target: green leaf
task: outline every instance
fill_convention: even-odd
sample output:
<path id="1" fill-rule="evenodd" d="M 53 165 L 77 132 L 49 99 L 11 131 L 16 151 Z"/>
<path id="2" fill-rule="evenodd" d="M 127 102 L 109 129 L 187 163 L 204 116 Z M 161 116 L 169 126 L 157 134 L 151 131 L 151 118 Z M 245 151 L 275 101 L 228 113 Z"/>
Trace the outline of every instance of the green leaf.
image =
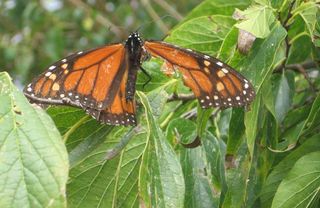
<path id="1" fill-rule="evenodd" d="M 270 4 L 270 0 L 254 0 L 254 2 L 256 2 L 258 4 L 266 6 L 270 6 L 271 2 Z"/>
<path id="2" fill-rule="evenodd" d="M 251 1 L 247 0 L 240 0 L 236 1 L 232 0 L 207 0 L 205 1 L 204 1 L 191 11 L 185 19 L 185 21 L 199 17 L 204 16 L 208 17 L 214 14 L 215 15 L 232 16 L 233 13 L 236 8 L 243 9 L 247 8 L 250 5 Z"/>
<path id="3" fill-rule="evenodd" d="M 190 48 L 209 54 L 216 54 L 218 51 L 220 46 L 228 32 L 235 22 L 235 20 L 230 17 L 226 16 L 213 15 L 211 16 L 207 16 L 195 18 L 185 22 L 180 25 L 172 31 L 169 36 L 165 39 L 167 42 L 171 42 L 186 48 Z"/>
<path id="4" fill-rule="evenodd" d="M 213 110 L 211 109 L 202 109 L 198 103 L 197 112 L 198 112 L 197 117 L 197 134 L 200 138 L 203 135 L 206 129 L 207 125 L 209 119 L 212 115 Z"/>
<path id="5" fill-rule="evenodd" d="M 226 62 L 232 58 L 233 57 L 237 47 L 238 35 L 238 31 L 239 31 L 234 25 L 226 36 L 221 45 L 218 55 L 219 58 L 226 61 Z"/>
<path id="6" fill-rule="evenodd" d="M 237 151 L 239 147 L 242 142 L 243 136 L 245 132 L 244 117 L 244 110 L 239 108 L 240 109 L 233 109 L 232 111 L 232 115 L 229 126 L 229 135 L 227 145 L 227 154 L 231 154 L 232 155 L 236 154 Z"/>
<path id="7" fill-rule="evenodd" d="M 146 146 L 146 134 L 144 130 L 138 128 L 136 132 L 132 136 L 132 138 L 128 144 L 111 160 L 105 160 L 106 154 L 109 150 L 114 148 L 118 143 L 120 138 L 125 137 L 127 132 L 126 128 L 114 128 L 104 139 L 100 138 L 101 142 L 95 144 L 95 148 L 88 152 L 82 160 L 73 165 L 70 171 L 70 177 L 67 189 L 68 191 L 68 207 L 139 207 L 138 187 L 140 175 L 139 174 L 142 160 L 142 156 Z M 89 138 L 83 141 L 82 148 L 90 148 L 91 143 L 87 142 Z M 98 140 L 99 138 L 92 137 L 92 140 Z"/>
<path id="8" fill-rule="evenodd" d="M 316 15 L 318 10 L 316 2 L 310 1 L 306 2 L 302 2 L 292 13 L 293 14 L 291 18 L 290 18 L 288 22 L 289 24 L 293 22 L 294 22 L 295 19 L 297 15 L 300 15 L 304 21 L 306 25 L 307 29 L 307 33 L 308 32 L 310 37 L 313 37 L 313 34 L 317 20 L 317 19 Z"/>
<path id="9" fill-rule="evenodd" d="M 192 143 L 197 136 L 196 125 L 195 123 L 189 120 L 182 118 L 177 118 L 175 119 L 171 120 L 166 129 L 166 134 L 167 140 L 174 144 L 175 140 L 178 140 L 178 142 L 182 142 L 183 144 L 187 144 Z"/>
<path id="10" fill-rule="evenodd" d="M 267 38 L 262 40 L 256 40 L 250 53 L 246 58 L 241 60 L 240 62 L 236 64 L 235 68 L 239 70 L 249 79 L 250 79 L 255 87 L 257 93 L 259 93 L 261 87 L 264 81 L 268 80 L 271 75 L 274 63 L 278 54 L 278 50 L 281 46 L 281 44 L 285 38 L 287 34 L 285 29 L 277 22 L 272 29 L 271 32 Z"/>
<path id="11" fill-rule="evenodd" d="M 250 157 L 247 146 L 244 142 L 239 149 L 238 154 L 233 156 L 230 156 L 226 162 L 225 161 L 227 167 L 226 172 L 226 180 L 228 188 L 223 202 L 222 207 L 244 207 L 244 204 L 246 196 L 247 184 L 247 180 L 249 176 L 250 168 Z"/>
<path id="12" fill-rule="evenodd" d="M 186 186 L 185 207 L 219 207 L 219 203 L 222 190 L 226 189 L 224 178 L 224 153 L 225 147 L 222 141 L 217 139 L 212 135 L 206 131 L 202 138 L 203 145 L 196 148 L 190 149 L 183 148 L 179 151 L 181 164 L 183 169 Z"/>
<path id="13" fill-rule="evenodd" d="M 288 174 L 283 180 L 280 185 L 273 199 L 272 208 L 287 208 L 295 207 L 300 208 L 308 207 L 313 200 L 317 199 L 315 195 L 319 194 L 320 180 L 320 151 L 307 154 L 300 158 L 292 168 Z"/>
<path id="14" fill-rule="evenodd" d="M 223 140 L 217 138 L 207 131 L 206 134 L 203 135 L 202 142 L 205 153 L 206 165 L 207 165 L 206 170 L 206 172 L 207 170 L 209 177 L 211 173 L 211 183 L 213 187 L 215 195 L 216 200 L 222 201 L 223 197 L 223 194 L 226 192 L 227 188 L 225 177 L 225 165 L 226 145 L 223 141 Z M 194 158 L 195 161 L 199 158 Z"/>
<path id="15" fill-rule="evenodd" d="M 146 151 L 144 152 L 142 165 L 140 171 L 140 179 L 139 183 L 143 204 L 148 207 L 152 205 L 156 207 L 183 207 L 185 187 L 183 177 L 182 170 L 178 160 L 174 152 L 168 143 L 153 116 L 152 110 L 147 98 L 143 93 L 138 91 L 137 93 L 144 107 L 147 119 L 147 144 Z"/>
<path id="16" fill-rule="evenodd" d="M 292 128 L 288 130 L 288 131 L 284 133 L 283 138 L 284 139 L 287 141 L 288 145 L 295 144 L 301 136 L 303 134 L 304 130 L 307 131 L 309 127 L 314 126 L 314 124 L 318 124 L 320 122 L 317 120 L 320 116 L 320 95 L 318 95 L 314 101 L 312 105 L 312 107 L 309 113 L 307 118 L 300 122 L 296 124 L 295 123 L 295 128 Z"/>
<path id="17" fill-rule="evenodd" d="M 257 95 L 254 101 L 251 105 L 250 107 L 251 109 L 250 111 L 246 112 L 244 122 L 246 129 L 245 127 L 245 131 L 247 139 L 248 150 L 249 150 L 251 157 L 253 157 L 255 142 L 256 137 L 258 133 L 259 121 L 259 116 L 261 101 L 261 96 L 259 95 Z"/>
<path id="18" fill-rule="evenodd" d="M 302 62 L 309 58 L 313 47 L 313 44 L 310 37 L 307 33 L 300 33 L 300 34 L 294 37 L 290 42 L 291 45 L 286 63 L 287 64 L 301 63 Z"/>
<path id="19" fill-rule="evenodd" d="M 273 91 L 275 103 L 274 102 L 275 116 L 276 120 L 277 119 L 278 123 L 281 123 L 290 109 L 292 102 L 294 91 L 295 90 L 294 85 L 294 74 L 293 74 L 289 72 L 285 72 L 278 76 L 274 76 L 273 85 Z"/>
<path id="20" fill-rule="evenodd" d="M 186 185 L 186 189 L 185 206 L 183 207 L 196 207 L 194 208 L 201 207 L 218 207 L 218 203 L 214 201 L 213 194 L 214 196 L 213 189 L 210 178 L 206 172 L 205 173 L 206 167 L 204 153 L 201 146 L 193 149 L 183 149 L 181 152 L 181 162 L 185 178 Z"/>
<path id="21" fill-rule="evenodd" d="M 0 207 L 66 207 L 65 188 L 68 176 L 68 159 L 66 149 L 63 143 L 60 135 L 49 116 L 41 108 L 33 108 L 28 102 L 21 92 L 11 83 L 11 79 L 7 73 L 3 72 L 0 75 L 0 98 L 1 102 L 0 109 L 0 138 L 1 148 L 0 152 L 1 156 L 0 169 L 0 188 L 1 192 Z"/>
<path id="22" fill-rule="evenodd" d="M 275 20 L 275 18 L 273 14 L 272 9 L 266 6 L 260 5 L 255 5 L 257 6 L 252 6 L 247 9 L 244 11 L 239 11 L 238 9 L 239 14 L 244 17 L 244 20 L 239 23 L 238 22 L 235 26 L 240 29 L 244 30 L 254 35 L 255 37 L 260 38 L 266 38 L 270 33 L 270 27 Z"/>
<path id="23" fill-rule="evenodd" d="M 314 135 L 312 138 L 308 138 L 308 140 L 304 142 L 301 146 L 296 149 L 282 160 L 281 161 L 281 162 L 274 167 L 272 171 L 269 175 L 265 183 L 261 193 L 261 204 L 265 207 L 270 207 L 273 198 L 276 192 L 278 187 L 281 182 L 287 175 L 298 159 L 309 153 L 317 151 L 320 149 L 320 142 L 319 137 L 319 133 L 318 135 Z M 288 186 L 285 190 L 289 190 Z M 283 198 L 288 200 L 288 197 Z"/>

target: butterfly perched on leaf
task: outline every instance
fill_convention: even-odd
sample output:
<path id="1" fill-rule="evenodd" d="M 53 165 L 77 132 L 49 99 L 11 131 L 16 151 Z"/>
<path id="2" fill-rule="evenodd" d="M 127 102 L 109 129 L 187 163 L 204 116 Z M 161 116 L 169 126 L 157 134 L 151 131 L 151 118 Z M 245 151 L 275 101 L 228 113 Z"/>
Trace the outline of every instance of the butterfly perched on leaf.
<path id="1" fill-rule="evenodd" d="M 181 74 L 184 84 L 192 90 L 195 96 L 199 101 L 202 108 L 219 107 L 224 108 L 246 106 L 251 103 L 255 95 L 254 89 L 249 81 L 229 66 L 221 61 L 208 55 L 179 47 L 162 41 L 143 41 L 137 32 L 130 34 L 127 40 L 123 43 L 113 44 L 104 46 L 90 50 L 77 52 L 50 65 L 47 70 L 37 77 L 28 85 L 24 88 L 24 94 L 33 102 L 45 104 L 60 104 L 69 105 L 82 108 L 89 114 L 100 122 L 115 125 L 136 125 L 137 122 L 135 117 L 136 107 L 134 95 L 137 75 L 138 70 L 146 71 L 141 66 L 142 62 L 146 60 L 151 56 L 163 59 L 165 63 L 166 74 L 177 71 Z"/>

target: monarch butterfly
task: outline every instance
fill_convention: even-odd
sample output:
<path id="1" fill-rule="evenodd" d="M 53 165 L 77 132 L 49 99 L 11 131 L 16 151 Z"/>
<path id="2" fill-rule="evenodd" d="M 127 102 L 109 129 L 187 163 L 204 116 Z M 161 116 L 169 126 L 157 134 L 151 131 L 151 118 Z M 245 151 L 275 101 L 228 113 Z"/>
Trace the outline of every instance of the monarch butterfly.
<path id="1" fill-rule="evenodd" d="M 135 113 L 136 109 L 134 96 L 137 72 L 140 68 L 145 74 L 146 72 L 140 65 L 151 56 L 160 58 L 164 60 L 166 72 L 169 75 L 177 70 L 182 74 L 182 79 L 185 85 L 191 89 L 199 101 L 202 108 L 217 107 L 223 108 L 245 106 L 249 104 L 253 100 L 255 93 L 251 83 L 228 65 L 217 59 L 202 53 L 183 48 L 161 41 L 143 41 L 138 32 L 132 32 L 124 43 L 120 43 L 108 45 L 85 51 L 80 51 L 58 61 L 47 68 L 47 70 L 33 80 L 30 84 L 25 87 L 24 92 L 27 97 L 34 102 L 46 104 L 60 104 L 69 105 L 82 108 L 89 114 L 99 121 L 103 123 L 114 125 L 136 125 L 136 120 Z"/>

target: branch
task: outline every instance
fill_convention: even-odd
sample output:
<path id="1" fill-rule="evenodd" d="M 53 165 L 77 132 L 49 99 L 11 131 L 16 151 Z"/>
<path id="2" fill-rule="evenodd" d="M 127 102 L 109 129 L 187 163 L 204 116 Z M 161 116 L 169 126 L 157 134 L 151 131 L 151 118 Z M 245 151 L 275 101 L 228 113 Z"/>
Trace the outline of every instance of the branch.
<path id="1" fill-rule="evenodd" d="M 305 69 L 316 68 L 318 66 L 316 62 L 312 61 L 307 61 L 309 62 L 305 62 L 300 64 L 290 64 L 285 66 L 286 69 L 295 70 L 293 71 L 298 71 L 299 68 L 302 67 Z M 282 69 L 283 65 L 279 65 L 281 66 L 276 67 L 273 72 L 276 73 L 278 73 L 282 71 Z"/>
<path id="2" fill-rule="evenodd" d="M 303 74 L 304 77 L 307 81 L 310 87 L 314 94 L 315 92 L 316 94 L 316 88 L 311 81 L 306 71 L 306 69 L 315 68 L 317 67 L 317 63 L 312 61 L 311 61 L 300 64 L 292 64 L 284 66 L 285 69 L 288 69 L 299 72 L 299 73 Z M 279 68 L 283 66 L 281 64 L 281 66 L 276 68 L 274 71 L 274 73 L 277 73 L 282 72 L 283 68 Z"/>

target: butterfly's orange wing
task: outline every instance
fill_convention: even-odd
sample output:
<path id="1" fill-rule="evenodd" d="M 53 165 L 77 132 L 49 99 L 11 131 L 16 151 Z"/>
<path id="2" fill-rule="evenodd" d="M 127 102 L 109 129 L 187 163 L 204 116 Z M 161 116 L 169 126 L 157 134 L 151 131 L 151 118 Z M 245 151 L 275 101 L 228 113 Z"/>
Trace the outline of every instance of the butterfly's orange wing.
<path id="1" fill-rule="evenodd" d="M 144 44 L 145 49 L 154 57 L 158 57 L 164 60 L 167 72 L 165 73 L 169 74 L 173 72 L 177 69 L 182 75 L 182 78 L 186 86 L 190 87 L 198 99 L 202 108 L 208 108 L 214 106 L 224 108 L 230 107 L 245 106 L 252 102 L 255 95 L 255 92 L 253 87 L 249 81 L 229 66 L 221 61 L 217 59 L 207 55 L 187 49 L 185 49 L 160 41 L 146 41 Z"/>
<path id="2" fill-rule="evenodd" d="M 128 77 L 128 70 L 129 72 L 128 65 L 128 57 L 126 57 L 124 61 L 124 68 L 126 69 L 122 79 L 119 87 L 113 100 L 112 104 L 105 109 L 101 111 L 92 108 L 88 108 L 87 107 L 86 112 L 91 115 L 98 120 L 103 123 L 114 125 L 136 125 L 135 110 L 135 100 L 130 100 L 126 99 L 126 85 Z"/>
<path id="3" fill-rule="evenodd" d="M 47 104 L 65 104 L 83 108 L 98 120 L 106 123 L 115 124 L 120 124 L 124 122 L 125 125 L 135 124 L 135 119 L 133 115 L 135 114 L 134 101 L 127 101 L 125 98 L 125 84 L 127 80 L 128 68 L 128 58 L 123 44 L 114 44 L 95 49 L 73 54 L 53 64 L 43 73 L 32 81 L 24 90 L 25 95 L 31 100 L 35 102 Z"/>

